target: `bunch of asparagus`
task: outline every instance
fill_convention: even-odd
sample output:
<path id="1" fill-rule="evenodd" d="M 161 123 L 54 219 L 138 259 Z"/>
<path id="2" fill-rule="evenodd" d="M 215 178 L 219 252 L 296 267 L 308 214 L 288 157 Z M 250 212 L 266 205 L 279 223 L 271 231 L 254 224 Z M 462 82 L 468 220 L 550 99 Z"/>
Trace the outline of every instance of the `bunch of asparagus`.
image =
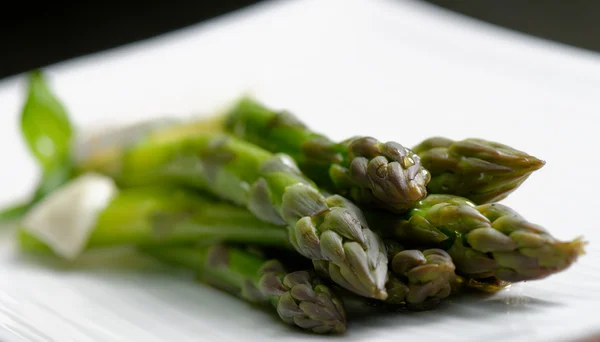
<path id="1" fill-rule="evenodd" d="M 49 88 L 41 71 L 29 75 L 29 95 L 22 114 L 22 131 L 29 148 L 42 167 L 42 180 L 30 202 L 4 211 L 3 217 L 22 217 L 18 238 L 24 252 L 51 253 L 70 260 L 91 249 L 131 245 L 140 253 L 168 264 L 195 272 L 199 280 L 255 304 L 274 307 L 282 321 L 316 333 L 343 333 L 347 327 L 346 301 L 357 300 L 374 307 L 433 309 L 445 299 L 467 288 L 494 292 L 511 283 L 540 279 L 569 268 L 583 252 L 584 244 L 581 238 L 563 242 L 499 202 L 517 188 L 545 162 L 508 146 L 480 139 L 451 140 L 439 137 L 430 138 L 410 149 L 396 142 L 381 142 L 372 137 L 355 136 L 338 143 L 310 129 L 289 112 L 273 110 L 254 100 L 245 97 L 223 114 L 204 120 L 146 127 L 142 133 L 124 140 L 111 135 L 88 144 L 85 154 L 75 155 L 77 147 L 66 110 Z M 89 234 L 71 233 L 81 237 L 79 249 L 70 248 L 71 237 L 49 239 L 50 231 L 40 231 L 36 219 L 55 203 L 62 202 L 92 174 L 114 182 L 116 190 L 93 217 Z"/>

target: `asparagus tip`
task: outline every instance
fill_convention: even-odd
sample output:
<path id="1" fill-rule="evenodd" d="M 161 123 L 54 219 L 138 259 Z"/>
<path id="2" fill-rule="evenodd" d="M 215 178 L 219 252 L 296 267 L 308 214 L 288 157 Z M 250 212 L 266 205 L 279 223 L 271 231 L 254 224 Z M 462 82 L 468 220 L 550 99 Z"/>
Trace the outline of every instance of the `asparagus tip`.
<path id="1" fill-rule="evenodd" d="M 570 256 L 571 256 L 570 261 L 575 261 L 579 257 L 586 254 L 585 249 L 589 242 L 585 240 L 583 236 L 580 236 L 568 242 L 561 243 L 563 249 L 567 251 Z"/>

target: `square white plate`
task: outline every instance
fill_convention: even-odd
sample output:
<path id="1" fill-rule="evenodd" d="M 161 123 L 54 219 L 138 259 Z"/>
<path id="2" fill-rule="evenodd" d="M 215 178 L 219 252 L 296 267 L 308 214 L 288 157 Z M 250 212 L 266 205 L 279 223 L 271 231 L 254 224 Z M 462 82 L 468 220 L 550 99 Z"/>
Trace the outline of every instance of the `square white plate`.
<path id="1" fill-rule="evenodd" d="M 411 146 L 428 136 L 443 135 L 457 139 L 476 136 L 506 143 L 544 159 L 548 163 L 505 201 L 532 221 L 541 224 L 563 240 L 582 235 L 590 242 L 587 254 L 569 270 L 544 280 L 519 284 L 488 299 L 453 299 L 437 311 L 383 316 L 353 322 L 345 338 L 358 341 L 437 340 L 472 341 L 567 341 L 600 333 L 600 319 L 597 308 L 600 303 L 600 235 L 597 222 L 600 161 L 597 136 L 600 130 L 600 55 L 498 29 L 418 2 L 375 0 L 300 0 L 270 2 L 165 36 L 47 68 L 47 76 L 78 126 L 89 129 L 167 115 L 183 116 L 214 111 L 243 93 L 251 93 L 271 105 L 291 109 L 310 125 L 338 140 L 358 133 Z M 119 253 L 87 258 L 69 268 L 51 260 L 43 264 L 17 253 L 10 227 L 5 227 L 0 242 L 0 339 L 4 341 L 265 341 L 333 340 L 304 334 L 278 323 L 272 315 L 255 309 L 234 298 L 179 277 L 165 277 L 157 265 Z M 5 204 L 28 195 L 35 185 L 37 170 L 18 132 L 18 115 L 25 95 L 23 75 L 0 82 L 2 158 L 0 203 Z M 107 260 L 100 264 L 88 259 Z"/>

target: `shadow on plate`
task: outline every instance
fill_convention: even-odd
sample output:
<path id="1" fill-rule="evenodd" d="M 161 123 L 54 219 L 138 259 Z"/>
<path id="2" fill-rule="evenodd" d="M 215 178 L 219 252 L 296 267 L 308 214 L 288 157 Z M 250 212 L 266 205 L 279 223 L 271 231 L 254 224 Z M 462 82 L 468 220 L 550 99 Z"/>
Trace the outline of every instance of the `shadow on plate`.
<path id="1" fill-rule="evenodd" d="M 349 309 L 349 320 L 351 324 L 349 329 L 360 335 L 362 331 L 366 332 L 392 326 L 396 328 L 435 325 L 441 323 L 450 323 L 457 320 L 483 323 L 496 319 L 500 315 L 522 312 L 532 312 L 551 307 L 559 307 L 564 305 L 560 303 L 528 296 L 512 295 L 510 290 L 505 289 L 493 294 L 469 293 L 456 295 L 443 301 L 433 309 L 424 311 L 402 310 L 371 310 L 367 312 L 361 312 L 359 308 Z"/>

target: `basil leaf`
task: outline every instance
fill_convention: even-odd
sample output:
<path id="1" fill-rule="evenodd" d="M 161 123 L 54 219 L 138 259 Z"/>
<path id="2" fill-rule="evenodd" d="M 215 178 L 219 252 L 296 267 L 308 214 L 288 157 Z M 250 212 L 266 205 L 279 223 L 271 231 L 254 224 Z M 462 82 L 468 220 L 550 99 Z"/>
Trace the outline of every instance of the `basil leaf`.
<path id="1" fill-rule="evenodd" d="M 72 178 L 73 170 L 70 158 L 56 163 L 45 171 L 35 192 L 32 201 L 34 203 L 36 203 L 50 193 L 67 182 Z"/>
<path id="2" fill-rule="evenodd" d="M 71 179 L 73 172 L 71 161 L 71 148 L 73 136 L 73 130 L 66 111 L 64 107 L 51 91 L 41 71 L 32 71 L 28 76 L 28 96 L 22 110 L 21 121 L 21 130 L 25 141 L 30 151 L 40 164 L 42 171 L 42 175 L 37 188 L 30 201 L 0 211 L 0 222 L 17 219 L 23 216 L 27 211 L 48 194 L 64 184 Z"/>
<path id="3" fill-rule="evenodd" d="M 51 91 L 41 71 L 34 71 L 29 74 L 28 81 L 29 90 L 27 99 L 22 111 L 21 120 L 21 130 L 28 148 L 38 161 L 44 171 L 48 170 L 69 157 L 72 142 L 73 130 L 66 111 L 62 104 Z"/>
<path id="4" fill-rule="evenodd" d="M 15 220 L 19 219 L 32 207 L 32 202 L 25 203 L 20 203 L 4 209 L 0 210 L 0 223 L 3 222 Z"/>
<path id="5" fill-rule="evenodd" d="M 73 175 L 73 169 L 71 163 L 67 161 L 55 163 L 54 166 L 46 170 L 41 179 L 32 198 L 29 202 L 16 204 L 11 207 L 0 209 L 0 223 L 19 219 L 23 216 L 37 203 L 50 193 L 69 181 Z"/>

